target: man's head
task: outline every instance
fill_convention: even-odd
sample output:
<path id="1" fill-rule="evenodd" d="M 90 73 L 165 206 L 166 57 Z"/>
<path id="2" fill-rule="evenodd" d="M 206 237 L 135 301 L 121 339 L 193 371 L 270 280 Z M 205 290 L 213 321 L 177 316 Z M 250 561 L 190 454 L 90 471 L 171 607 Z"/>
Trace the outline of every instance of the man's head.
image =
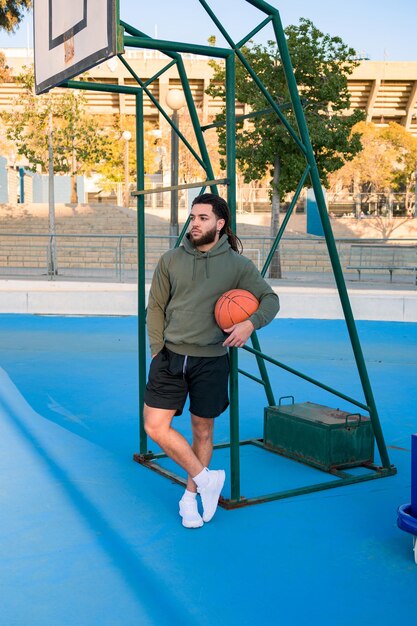
<path id="1" fill-rule="evenodd" d="M 190 226 L 190 239 L 195 246 L 203 251 L 211 248 L 219 239 L 225 233 L 228 237 L 229 243 L 234 250 L 238 251 L 238 242 L 241 246 L 239 239 L 232 232 L 230 228 L 230 210 L 225 200 L 219 196 L 211 193 L 207 193 L 196 197 L 192 204 Z"/>
<path id="2" fill-rule="evenodd" d="M 203 196 L 194 200 L 190 215 L 190 239 L 194 246 L 203 251 L 207 251 L 219 240 L 221 231 L 224 226 L 225 222 L 224 218 L 219 218 L 213 209 L 213 205 L 205 201 Z"/>

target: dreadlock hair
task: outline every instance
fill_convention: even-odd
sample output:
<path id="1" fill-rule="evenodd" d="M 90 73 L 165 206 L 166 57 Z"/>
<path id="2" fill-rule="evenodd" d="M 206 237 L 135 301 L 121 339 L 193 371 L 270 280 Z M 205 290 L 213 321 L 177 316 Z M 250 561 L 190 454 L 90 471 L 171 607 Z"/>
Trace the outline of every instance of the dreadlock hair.
<path id="1" fill-rule="evenodd" d="M 243 250 L 243 246 L 241 241 L 233 232 L 230 227 L 230 210 L 226 201 L 221 197 L 215 194 L 206 193 L 196 197 L 192 202 L 192 206 L 199 204 L 209 204 L 217 218 L 225 220 L 225 224 L 219 233 L 220 237 L 224 234 L 226 234 L 231 248 L 238 253 L 241 254 Z"/>

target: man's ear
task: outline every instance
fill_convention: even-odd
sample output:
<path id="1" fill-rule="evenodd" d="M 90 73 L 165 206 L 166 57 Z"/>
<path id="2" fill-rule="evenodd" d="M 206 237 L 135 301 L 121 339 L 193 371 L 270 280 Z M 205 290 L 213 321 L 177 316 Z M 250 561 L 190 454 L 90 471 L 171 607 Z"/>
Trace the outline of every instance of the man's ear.
<path id="1" fill-rule="evenodd" d="M 225 220 L 223 219 L 218 219 L 217 222 L 217 229 L 219 233 L 225 225 Z"/>

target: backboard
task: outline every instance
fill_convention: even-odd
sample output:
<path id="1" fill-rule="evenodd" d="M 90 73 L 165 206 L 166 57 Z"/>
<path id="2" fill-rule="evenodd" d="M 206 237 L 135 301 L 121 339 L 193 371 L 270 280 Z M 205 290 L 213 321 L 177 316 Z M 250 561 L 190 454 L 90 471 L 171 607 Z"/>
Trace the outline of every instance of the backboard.
<path id="1" fill-rule="evenodd" d="M 35 85 L 36 93 L 40 94 L 85 71 L 117 53 L 116 42 L 118 0 L 34 0 L 34 21 Z"/>

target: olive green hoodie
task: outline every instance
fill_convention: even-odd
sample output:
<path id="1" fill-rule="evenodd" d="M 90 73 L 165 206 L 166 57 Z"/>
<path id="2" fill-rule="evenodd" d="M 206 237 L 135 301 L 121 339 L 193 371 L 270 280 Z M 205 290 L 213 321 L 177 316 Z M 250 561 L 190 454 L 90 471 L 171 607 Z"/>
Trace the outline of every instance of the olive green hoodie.
<path id="1" fill-rule="evenodd" d="M 193 356 L 219 356 L 225 354 L 227 350 L 222 344 L 227 336 L 216 323 L 214 316 L 214 308 L 217 300 L 226 291 L 237 288 L 249 290 L 260 302 L 258 310 L 249 318 L 256 330 L 272 321 L 279 309 L 279 301 L 278 297 L 250 260 L 234 251 L 230 246 L 227 236 L 223 235 L 211 249 L 204 253 L 195 248 L 187 236 L 180 247 L 169 251 L 162 256 L 155 271 L 152 282 L 147 313 L 147 323 L 149 340 L 152 354 L 159 352 L 164 345 L 171 350 L 179 354 Z"/>

